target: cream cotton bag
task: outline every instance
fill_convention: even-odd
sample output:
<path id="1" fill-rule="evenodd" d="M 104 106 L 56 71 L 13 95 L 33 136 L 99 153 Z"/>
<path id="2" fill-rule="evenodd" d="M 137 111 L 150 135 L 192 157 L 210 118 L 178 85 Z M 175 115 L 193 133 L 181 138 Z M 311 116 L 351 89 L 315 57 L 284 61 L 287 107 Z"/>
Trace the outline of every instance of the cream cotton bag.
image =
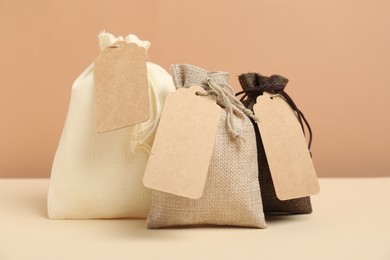
<path id="1" fill-rule="evenodd" d="M 102 134 L 98 133 L 96 127 L 96 110 L 93 97 L 94 81 L 94 68 L 93 63 L 77 78 L 73 85 L 68 113 L 63 131 L 53 163 L 48 198 L 48 214 L 51 219 L 82 219 L 105 218 L 146 218 L 150 208 L 150 191 L 142 185 L 142 179 L 161 112 L 167 94 L 175 90 L 171 76 L 162 67 L 147 61 L 147 73 L 149 90 L 150 110 L 150 119 L 146 122 Z M 118 41 L 124 41 L 137 44 L 147 50 L 151 44 L 147 41 L 141 41 L 134 35 L 116 38 L 108 33 L 101 33 L 98 38 L 101 50 Z"/>

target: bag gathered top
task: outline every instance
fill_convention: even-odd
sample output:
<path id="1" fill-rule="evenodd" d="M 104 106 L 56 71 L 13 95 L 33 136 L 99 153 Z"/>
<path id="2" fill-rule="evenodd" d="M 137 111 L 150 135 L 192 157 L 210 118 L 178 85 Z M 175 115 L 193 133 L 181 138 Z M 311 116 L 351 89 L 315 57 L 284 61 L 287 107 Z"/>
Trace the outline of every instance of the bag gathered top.
<path id="1" fill-rule="evenodd" d="M 53 163 L 48 198 L 48 213 L 50 218 L 55 219 L 135 218 L 146 218 L 150 208 L 150 191 L 143 186 L 142 179 L 164 102 L 167 94 L 175 90 L 171 76 L 162 67 L 148 61 L 146 65 L 149 96 L 150 118 L 144 122 L 105 133 L 98 133 L 96 129 L 96 108 L 93 93 L 95 87 L 94 80 L 94 64 L 90 65 L 76 80 L 73 85 L 68 113 L 58 148 Z M 150 45 L 148 41 L 141 41 L 134 35 L 116 38 L 108 33 L 100 33 L 99 38 L 100 48 L 103 49 L 119 41 L 136 44 L 147 51 Z"/>
<path id="2" fill-rule="evenodd" d="M 253 126 L 248 116 L 254 115 L 247 109 L 234 97 L 233 91 L 228 84 L 228 73 L 222 72 L 210 72 L 194 66 L 185 64 L 172 66 L 172 74 L 176 88 L 188 88 L 192 86 L 200 86 L 206 91 L 201 95 L 211 95 L 215 97 L 217 104 L 223 107 L 214 144 L 203 195 L 198 199 L 192 199 L 156 190 L 152 190 L 152 198 L 151 209 L 147 219 L 148 228 L 161 228 L 177 226 L 198 225 L 226 225 L 262 228 L 266 228 L 258 177 L 258 171 L 256 141 L 256 137 Z"/>
<path id="3" fill-rule="evenodd" d="M 261 126 L 261 122 L 256 123 L 252 121 L 253 122 L 256 135 L 257 146 L 258 172 L 259 180 L 261 188 L 261 195 L 265 214 L 310 214 L 312 211 L 310 197 L 305 197 L 286 200 L 283 201 L 277 198 L 265 151 L 259 129 Z M 279 75 L 272 75 L 270 78 L 257 73 L 247 73 L 239 76 L 239 81 L 242 87 L 243 91 L 236 95 L 244 94 L 241 100 L 245 107 L 252 110 L 258 96 L 262 95 L 265 91 L 277 94 L 285 94 L 284 89 L 289 80 Z M 285 99 L 294 107 L 297 112 L 298 118 L 303 128 L 302 119 L 308 125 L 306 120 L 301 112 L 296 107 L 294 103 L 288 96 L 284 95 Z M 309 147 L 310 149 L 311 141 L 311 130 L 309 126 L 310 138 Z"/>

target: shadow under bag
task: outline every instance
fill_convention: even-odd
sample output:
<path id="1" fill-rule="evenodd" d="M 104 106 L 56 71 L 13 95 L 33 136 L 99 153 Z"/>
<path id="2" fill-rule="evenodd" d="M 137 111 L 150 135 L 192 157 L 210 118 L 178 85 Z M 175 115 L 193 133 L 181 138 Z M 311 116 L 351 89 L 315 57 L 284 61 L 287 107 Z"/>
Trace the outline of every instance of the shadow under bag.
<path id="1" fill-rule="evenodd" d="M 259 182 L 260 182 L 264 213 L 269 214 L 308 214 L 312 212 L 310 197 L 306 197 L 282 201 L 277 198 L 265 151 L 258 126 L 262 122 L 256 123 L 253 122 L 256 134 L 259 177 Z M 284 88 L 288 82 L 288 79 L 278 75 L 274 75 L 270 77 L 263 76 L 257 73 L 247 73 L 239 76 L 239 81 L 245 93 L 246 93 L 241 102 L 248 108 L 252 110 L 257 98 L 261 93 L 252 90 L 263 88 L 267 86 L 277 85 Z"/>
<path id="2" fill-rule="evenodd" d="M 147 220 L 148 228 L 160 228 L 177 226 L 211 224 L 209 225 L 226 225 L 266 228 L 258 180 L 256 144 L 254 129 L 248 117 L 243 111 L 250 112 L 244 108 L 240 102 L 236 99 L 227 83 L 228 74 L 224 72 L 210 72 L 191 65 L 173 65 L 172 70 L 173 77 L 176 88 L 187 88 L 193 86 L 200 86 L 216 97 L 216 102 L 223 107 L 218 128 L 203 195 L 200 199 L 191 199 L 159 191 L 152 190 L 152 206 Z M 224 99 L 216 93 L 223 93 Z"/>

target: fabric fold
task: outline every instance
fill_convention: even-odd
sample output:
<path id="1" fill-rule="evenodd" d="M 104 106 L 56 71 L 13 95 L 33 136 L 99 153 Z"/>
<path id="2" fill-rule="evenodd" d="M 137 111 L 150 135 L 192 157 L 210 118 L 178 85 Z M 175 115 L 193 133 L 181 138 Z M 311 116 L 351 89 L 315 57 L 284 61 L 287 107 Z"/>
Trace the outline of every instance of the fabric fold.
<path id="1" fill-rule="evenodd" d="M 101 50 L 119 41 L 124 41 L 128 43 L 132 43 L 136 44 L 141 47 L 145 48 L 146 51 L 148 51 L 150 47 L 151 43 L 148 41 L 140 40 L 136 35 L 132 34 L 127 35 L 126 37 L 120 36 L 116 37 L 112 34 L 111 34 L 104 31 L 98 35 L 99 45 L 99 46 Z"/>

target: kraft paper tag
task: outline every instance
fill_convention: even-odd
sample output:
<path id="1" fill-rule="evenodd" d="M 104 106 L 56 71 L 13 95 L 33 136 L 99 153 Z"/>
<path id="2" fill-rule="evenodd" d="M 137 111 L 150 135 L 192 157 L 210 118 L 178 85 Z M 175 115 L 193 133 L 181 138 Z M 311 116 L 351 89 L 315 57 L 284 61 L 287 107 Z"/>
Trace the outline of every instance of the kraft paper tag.
<path id="1" fill-rule="evenodd" d="M 259 120 L 258 125 L 266 154 L 277 197 L 282 200 L 304 197 L 319 193 L 319 185 L 314 167 L 301 126 L 299 122 L 296 114 L 284 99 L 284 98 L 278 95 L 270 94 L 265 91 L 263 95 L 258 97 L 253 109 L 255 114 Z"/>
<path id="2" fill-rule="evenodd" d="M 144 122 L 148 120 L 150 116 L 148 82 L 146 64 L 146 54 L 145 49 L 133 43 L 128 43 L 121 41 L 106 47 L 96 59 L 94 63 L 95 97 L 97 124 L 97 132 L 102 133 Z"/>
<path id="3" fill-rule="evenodd" d="M 207 176 L 221 114 L 221 108 L 217 105 L 214 97 L 210 96 L 202 96 L 196 95 L 196 92 L 204 92 L 204 89 L 198 86 L 194 86 L 189 88 L 180 88 L 174 93 L 168 95 L 164 106 L 152 149 L 145 172 L 143 182 L 146 187 L 180 196 L 194 199 L 198 199 L 202 196 Z"/>

